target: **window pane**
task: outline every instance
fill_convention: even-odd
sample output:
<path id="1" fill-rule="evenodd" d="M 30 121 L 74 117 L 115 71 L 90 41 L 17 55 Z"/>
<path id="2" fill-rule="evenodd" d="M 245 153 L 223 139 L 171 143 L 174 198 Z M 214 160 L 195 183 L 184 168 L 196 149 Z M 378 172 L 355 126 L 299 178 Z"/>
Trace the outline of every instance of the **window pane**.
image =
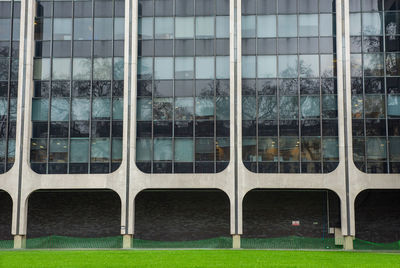
<path id="1" fill-rule="evenodd" d="M 364 54 L 364 75 L 367 76 L 383 76 L 383 55 L 381 54 Z"/>
<path id="2" fill-rule="evenodd" d="M 242 19 L 242 37 L 244 38 L 251 37 L 255 37 L 256 31 L 256 29 L 255 16 L 243 16 Z"/>
<path id="3" fill-rule="evenodd" d="M 169 39 L 173 38 L 174 32 L 174 23 L 173 18 L 166 17 L 164 18 L 157 17 L 156 19 L 155 17 L 155 38 L 164 39 Z"/>
<path id="4" fill-rule="evenodd" d="M 112 116 L 114 120 L 122 120 L 123 118 L 123 99 L 121 98 L 117 99 L 114 99 L 113 102 L 113 116 Z"/>
<path id="5" fill-rule="evenodd" d="M 276 119 L 277 115 L 277 101 L 275 96 L 259 96 L 258 99 L 258 117 L 260 120 L 269 119 Z"/>
<path id="6" fill-rule="evenodd" d="M 230 108 L 229 97 L 217 97 L 216 102 L 216 119 L 219 120 L 229 120 Z"/>
<path id="7" fill-rule="evenodd" d="M 122 139 L 113 139 L 112 142 L 112 160 L 113 162 L 117 162 L 122 161 Z"/>
<path id="8" fill-rule="evenodd" d="M 294 137 L 280 137 L 279 146 L 280 155 L 280 159 L 282 162 L 291 161 L 299 161 L 299 142 L 298 138 Z"/>
<path id="9" fill-rule="evenodd" d="M 301 154 L 302 158 L 302 161 L 319 161 L 321 158 L 321 139 L 318 137 L 302 137 L 301 146 L 302 144 L 302 150 Z"/>
<path id="10" fill-rule="evenodd" d="M 325 160 L 332 161 L 338 161 L 339 159 L 338 139 L 339 138 L 324 138 L 323 141 L 323 158 L 325 162 Z"/>
<path id="11" fill-rule="evenodd" d="M 152 39 L 153 37 L 153 18 L 139 18 L 138 23 L 138 35 L 143 39 Z"/>
<path id="12" fill-rule="evenodd" d="M 196 117 L 199 117 L 205 119 L 212 119 L 214 115 L 214 102 L 212 97 L 197 97 L 196 100 Z"/>
<path id="13" fill-rule="evenodd" d="M 74 40 L 91 40 L 92 38 L 92 19 L 90 18 L 75 18 L 74 21 Z"/>
<path id="14" fill-rule="evenodd" d="M 258 56 L 257 59 L 257 77 L 260 78 L 274 78 L 277 76 L 277 72 L 276 68 L 277 68 L 276 56 Z"/>
<path id="15" fill-rule="evenodd" d="M 212 57 L 196 57 L 196 79 L 214 79 L 214 58 Z"/>
<path id="16" fill-rule="evenodd" d="M 335 28 L 335 17 L 330 14 L 320 14 L 320 36 L 331 36 L 335 33 L 333 31 Z M 353 15 L 352 13 L 351 15 Z"/>
<path id="17" fill-rule="evenodd" d="M 94 58 L 93 63 L 93 79 L 96 80 L 111 80 L 112 74 L 112 58 Z"/>
<path id="18" fill-rule="evenodd" d="M 113 19 L 111 18 L 95 18 L 94 21 L 94 39 L 97 40 L 111 40 L 112 38 L 113 23 Z"/>
<path id="19" fill-rule="evenodd" d="M 213 138 L 198 138 L 196 139 L 195 150 L 196 154 L 195 159 L 197 161 L 214 161 L 214 150 L 215 146 Z"/>
<path id="20" fill-rule="evenodd" d="M 155 63 L 154 70 L 155 74 L 154 75 L 155 79 L 173 79 L 173 58 L 165 57 L 166 58 L 156 57 L 155 60 L 154 65 Z"/>
<path id="21" fill-rule="evenodd" d="M 157 161 L 163 161 L 172 160 L 172 139 L 170 138 L 155 138 L 154 141 L 154 160 Z"/>
<path id="22" fill-rule="evenodd" d="M 108 162 L 110 157 L 110 139 L 108 138 L 96 138 L 98 139 L 93 139 L 91 143 L 91 162 Z"/>
<path id="23" fill-rule="evenodd" d="M 318 55 L 300 55 L 300 59 L 299 57 L 300 63 L 300 77 L 305 77 L 310 78 L 319 76 L 319 59 Z"/>
<path id="24" fill-rule="evenodd" d="M 364 13 L 362 14 L 363 18 L 363 25 L 362 29 L 364 35 L 382 35 L 382 13 Z"/>
<path id="25" fill-rule="evenodd" d="M 92 116 L 94 119 L 99 118 L 97 119 L 104 118 L 109 118 L 110 116 L 110 109 L 111 99 L 95 98 L 93 99 L 92 108 Z"/>
<path id="26" fill-rule="evenodd" d="M 316 14 L 308 15 L 299 15 L 299 36 L 318 36 L 318 15 Z"/>
<path id="27" fill-rule="evenodd" d="M 114 57 L 114 71 L 113 76 L 114 74 L 114 80 L 123 80 L 124 78 L 124 58 L 120 57 Z"/>
<path id="28" fill-rule="evenodd" d="M 216 19 L 216 38 L 229 38 L 229 16 L 217 16 Z"/>
<path id="29" fill-rule="evenodd" d="M 186 98 L 181 97 L 183 98 L 176 98 L 175 101 L 175 120 L 191 120 L 193 119 L 194 107 L 193 109 L 194 101 L 192 97 L 184 97 Z"/>
<path id="30" fill-rule="evenodd" d="M 180 162 L 193 162 L 193 139 L 175 139 L 175 161 Z"/>
<path id="31" fill-rule="evenodd" d="M 261 38 L 264 37 L 276 37 L 276 16 L 257 16 L 257 37 Z"/>
<path id="32" fill-rule="evenodd" d="M 398 96 L 388 95 L 388 116 L 393 117 L 400 117 L 400 96 Z"/>
<path id="33" fill-rule="evenodd" d="M 90 116 L 90 100 L 88 99 L 73 99 L 72 102 L 72 113 L 71 111 L 72 120 L 89 120 Z"/>
<path id="34" fill-rule="evenodd" d="M 91 68 L 92 66 L 91 59 L 81 58 L 74 58 L 73 61 L 73 80 L 90 80 L 91 74 Z"/>
<path id="35" fill-rule="evenodd" d="M 68 140 L 66 139 L 50 139 L 49 146 L 50 146 L 49 155 L 49 162 L 52 162 L 63 163 L 68 161 Z"/>
<path id="36" fill-rule="evenodd" d="M 153 73 L 153 62 L 152 58 L 147 57 L 145 58 L 139 58 L 138 61 L 138 77 L 141 78 L 151 78 Z"/>
<path id="37" fill-rule="evenodd" d="M 51 102 L 51 121 L 68 121 L 69 119 L 69 99 L 55 98 L 53 98 Z"/>
<path id="38" fill-rule="evenodd" d="M 261 161 L 272 161 L 277 162 L 278 160 L 278 155 L 277 157 L 278 152 L 277 139 L 268 137 L 269 138 L 260 137 L 258 141 L 258 160 Z"/>
<path id="39" fill-rule="evenodd" d="M 333 55 L 320 55 L 321 64 L 320 65 L 321 73 L 321 77 L 332 77 L 336 75 L 335 71 L 336 67 L 335 58 L 334 60 Z"/>
<path id="40" fill-rule="evenodd" d="M 295 55 L 291 56 L 280 56 L 278 57 L 279 63 L 279 77 L 286 78 L 295 78 L 298 76 L 297 65 L 297 56 L 293 56 Z"/>
<path id="41" fill-rule="evenodd" d="M 89 143 L 88 139 L 83 139 L 71 138 L 71 143 L 70 162 L 73 163 L 86 163 L 88 162 L 89 152 Z"/>
<path id="42" fill-rule="evenodd" d="M 152 119 L 152 102 L 150 98 L 139 98 L 141 99 L 137 99 L 137 120 L 141 121 L 150 120 Z"/>
<path id="43" fill-rule="evenodd" d="M 216 59 L 216 78 L 219 79 L 229 79 L 230 75 L 229 64 L 229 56 L 217 56 Z"/>
<path id="44" fill-rule="evenodd" d="M 53 64 L 52 68 L 53 68 L 52 76 L 53 80 L 70 80 L 71 72 L 71 68 L 70 63 L 71 65 L 71 60 L 69 59 L 54 58 L 53 60 Z"/>
<path id="45" fill-rule="evenodd" d="M 173 106 L 172 102 L 172 98 L 154 98 L 154 107 L 153 105 L 154 120 L 172 120 Z"/>
<path id="46" fill-rule="evenodd" d="M 400 162 L 400 138 L 396 137 L 389 137 L 389 145 L 390 145 L 389 149 L 390 157 L 390 161 L 395 162 L 393 161 L 397 161 Z"/>
<path id="47" fill-rule="evenodd" d="M 365 98 L 365 117 L 368 118 L 383 118 L 385 115 L 385 103 L 384 96 L 382 95 L 366 95 Z"/>
<path id="48" fill-rule="evenodd" d="M 257 113 L 256 106 L 256 98 L 252 96 L 243 96 L 242 101 L 242 110 L 243 116 L 242 114 L 243 120 L 255 120 L 256 116 L 256 111 Z"/>
<path id="49" fill-rule="evenodd" d="M 124 18 L 115 18 L 114 21 L 114 39 L 117 40 L 124 40 Z"/>
<path id="50" fill-rule="evenodd" d="M 355 14 L 350 14 L 350 35 L 354 36 L 358 36 L 361 35 L 361 14 L 357 13 Z"/>
<path id="51" fill-rule="evenodd" d="M 242 56 L 242 66 L 246 66 L 246 68 L 242 68 L 242 78 L 255 78 L 256 76 L 256 57 L 252 56 Z"/>
<path id="52" fill-rule="evenodd" d="M 54 26 L 53 33 L 53 39 L 56 40 L 71 40 L 72 34 L 72 19 L 68 19 L 54 18 L 53 22 Z"/>
<path id="53" fill-rule="evenodd" d="M 319 96 L 302 96 L 301 99 L 301 113 L 303 118 L 315 117 L 319 117 L 320 115 L 320 101 Z"/>
<path id="54" fill-rule="evenodd" d="M 280 98 L 280 103 L 279 107 L 280 109 L 280 117 L 286 119 L 297 119 L 298 115 L 298 97 L 296 96 L 283 96 L 281 97 Z"/>
<path id="55" fill-rule="evenodd" d="M 176 57 L 175 60 L 175 79 L 192 79 L 194 75 L 194 58 L 192 57 Z"/>
<path id="56" fill-rule="evenodd" d="M 200 38 L 198 39 L 205 38 L 214 38 L 214 17 L 196 17 L 196 38 Z"/>
<path id="57" fill-rule="evenodd" d="M 136 160 L 139 161 L 150 161 L 151 159 L 151 147 L 152 149 L 151 143 L 151 139 L 149 138 L 139 138 L 138 140 L 137 138 L 136 149 Z"/>
<path id="58" fill-rule="evenodd" d="M 175 37 L 178 38 L 193 38 L 194 36 L 194 18 L 192 17 L 177 17 L 175 21 Z"/>
<path id="59" fill-rule="evenodd" d="M 367 160 L 378 161 L 386 160 L 386 142 L 385 138 L 367 138 L 367 145 L 366 143 L 367 151 Z"/>
<path id="60" fill-rule="evenodd" d="M 48 99 L 33 99 L 32 102 L 32 121 L 47 121 L 48 117 Z"/>
<path id="61" fill-rule="evenodd" d="M 279 15 L 278 18 L 278 36 L 283 37 L 296 37 L 297 35 L 297 16 L 295 15 Z"/>

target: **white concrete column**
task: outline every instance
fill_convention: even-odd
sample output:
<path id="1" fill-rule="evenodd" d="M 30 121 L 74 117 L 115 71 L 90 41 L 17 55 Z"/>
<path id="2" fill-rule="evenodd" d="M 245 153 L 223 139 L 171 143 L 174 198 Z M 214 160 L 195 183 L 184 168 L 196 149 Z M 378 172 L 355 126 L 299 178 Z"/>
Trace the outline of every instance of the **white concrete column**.
<path id="1" fill-rule="evenodd" d="M 128 234 L 124 235 L 123 236 L 123 247 L 124 249 L 128 249 L 132 248 L 133 236 L 134 235 Z"/>
<path id="2" fill-rule="evenodd" d="M 24 235 L 15 235 L 14 238 L 14 249 L 22 249 L 26 248 L 26 236 Z"/>
<path id="3" fill-rule="evenodd" d="M 355 249 L 353 247 L 354 236 L 344 236 L 344 242 L 343 249 L 346 250 L 351 250 Z"/>
<path id="4" fill-rule="evenodd" d="M 236 249 L 240 249 L 241 247 L 241 236 L 237 234 L 236 234 L 232 236 L 232 248 Z"/>

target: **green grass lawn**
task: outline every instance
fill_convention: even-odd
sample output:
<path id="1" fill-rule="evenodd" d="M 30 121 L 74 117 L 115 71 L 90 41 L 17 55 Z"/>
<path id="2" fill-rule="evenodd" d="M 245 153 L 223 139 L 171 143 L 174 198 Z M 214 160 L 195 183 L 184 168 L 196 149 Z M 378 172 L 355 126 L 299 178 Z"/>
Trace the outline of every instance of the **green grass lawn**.
<path id="1" fill-rule="evenodd" d="M 400 267 L 400 254 L 380 253 L 327 251 L 276 251 L 254 250 L 136 250 L 113 250 L 103 251 L 99 250 L 87 251 L 47 251 L 43 250 L 33 251 L 0 251 L 0 268 L 75 268 L 98 268 L 107 267 L 107 268 L 148 267 L 154 268 L 161 267 L 200 267 L 279 267 L 336 267 Z"/>

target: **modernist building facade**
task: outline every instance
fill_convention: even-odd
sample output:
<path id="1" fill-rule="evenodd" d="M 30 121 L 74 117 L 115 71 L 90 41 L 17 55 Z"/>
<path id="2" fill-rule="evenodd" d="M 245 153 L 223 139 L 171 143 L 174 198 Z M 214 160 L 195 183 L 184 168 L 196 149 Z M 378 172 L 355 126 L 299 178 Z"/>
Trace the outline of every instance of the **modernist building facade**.
<path id="1" fill-rule="evenodd" d="M 15 247 L 23 247 L 25 238 L 58 233 L 84 237 L 120 234 L 124 236 L 124 247 L 131 247 L 132 237 L 160 240 L 186 240 L 233 235 L 233 247 L 240 247 L 240 237 L 266 237 L 292 235 L 312 236 L 331 235 L 333 229 L 344 238 L 344 248 L 352 249 L 354 237 L 387 242 L 384 229 L 395 228 L 400 214 L 400 158 L 400 1 L 394 0 L 135 0 L 40 0 L 0 1 L 0 192 L 3 214 L 0 231 L 4 240 L 14 235 Z M 381 214 L 380 208 L 369 209 L 366 204 L 374 205 L 383 203 L 392 208 Z M 400 240 L 398 229 L 389 235 Z M 303 229 L 295 228 L 299 220 Z"/>

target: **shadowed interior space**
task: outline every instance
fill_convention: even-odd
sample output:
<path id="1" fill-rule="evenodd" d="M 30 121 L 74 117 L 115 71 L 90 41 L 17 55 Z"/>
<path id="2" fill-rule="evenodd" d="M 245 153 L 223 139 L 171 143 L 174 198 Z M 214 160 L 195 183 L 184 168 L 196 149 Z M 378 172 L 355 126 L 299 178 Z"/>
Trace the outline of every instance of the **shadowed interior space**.
<path id="1" fill-rule="evenodd" d="M 147 240 L 168 241 L 187 241 L 230 236 L 230 205 L 228 196 L 223 191 L 216 190 L 153 190 L 140 192 L 135 200 L 135 238 Z"/>
<path id="2" fill-rule="evenodd" d="M 78 190 L 62 191 L 53 190 L 49 191 L 38 191 L 31 194 L 28 201 L 28 223 L 27 234 L 28 238 L 47 236 L 53 235 L 79 237 L 101 237 L 116 236 L 120 235 L 121 217 L 121 202 L 119 197 L 114 191 L 96 191 Z"/>
<path id="3" fill-rule="evenodd" d="M 329 227 L 340 227 L 340 203 L 339 198 L 334 192 L 326 190 L 288 190 L 286 191 L 257 189 L 249 192 L 245 197 L 243 203 L 243 238 L 272 238 L 294 236 L 317 238 L 321 238 L 328 237 Z"/>
<path id="4" fill-rule="evenodd" d="M 355 216 L 356 232 L 355 234 L 356 238 L 378 243 L 388 243 L 398 241 L 400 240 L 400 190 L 365 190 L 358 195 L 355 202 Z"/>
<path id="5" fill-rule="evenodd" d="M 10 196 L 7 192 L 3 191 L 0 190 L 0 240 L 9 240 L 13 239 L 12 234 L 11 236 L 12 215 L 12 200 Z"/>

